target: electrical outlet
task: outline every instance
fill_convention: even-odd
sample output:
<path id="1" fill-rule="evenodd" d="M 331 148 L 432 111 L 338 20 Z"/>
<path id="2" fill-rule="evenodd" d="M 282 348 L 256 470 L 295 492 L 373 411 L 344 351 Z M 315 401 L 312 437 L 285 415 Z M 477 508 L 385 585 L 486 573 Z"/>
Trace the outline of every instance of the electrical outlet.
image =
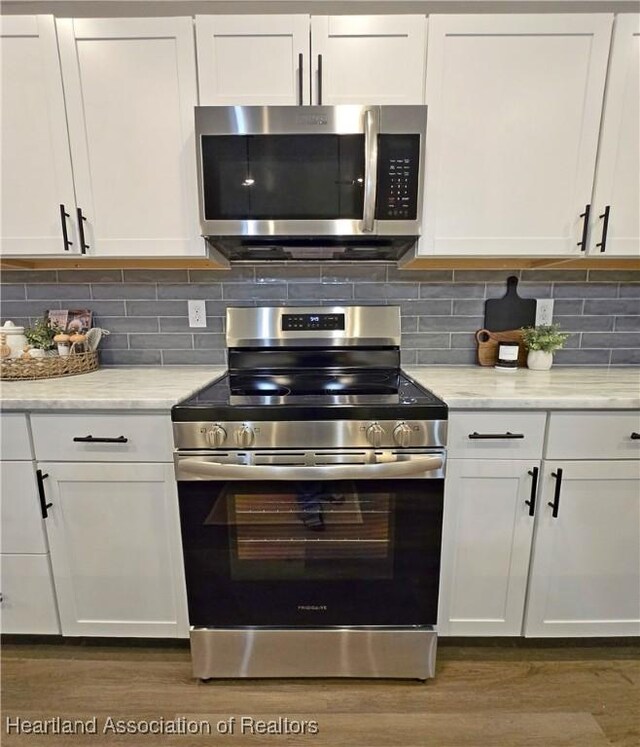
<path id="1" fill-rule="evenodd" d="M 543 325 L 547 326 L 552 324 L 554 301 L 553 299 L 537 299 L 536 304 L 536 314 L 535 325 L 539 326 Z"/>
<path id="2" fill-rule="evenodd" d="M 188 303 L 189 326 L 193 328 L 202 328 L 206 327 L 206 306 L 204 300 L 189 300 Z"/>

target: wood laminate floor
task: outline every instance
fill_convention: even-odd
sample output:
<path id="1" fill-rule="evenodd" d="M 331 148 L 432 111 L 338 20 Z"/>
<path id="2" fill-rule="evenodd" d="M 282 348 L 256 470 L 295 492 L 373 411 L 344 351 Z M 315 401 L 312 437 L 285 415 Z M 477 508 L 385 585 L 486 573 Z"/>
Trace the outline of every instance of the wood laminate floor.
<path id="1" fill-rule="evenodd" d="M 453 645 L 449 643 L 439 646 L 437 678 L 425 684 L 411 681 L 319 680 L 242 680 L 199 683 L 192 679 L 187 647 L 60 644 L 4 644 L 2 651 L 2 746 L 66 747 L 113 745 L 175 747 L 210 745 L 225 747 L 259 746 L 346 747 L 606 747 L 637 747 L 640 743 L 640 648 L 633 645 L 594 646 L 572 645 Z M 203 736 L 100 734 L 108 716 L 127 720 L 173 719 L 178 716 L 210 722 L 213 733 Z M 6 735 L 7 719 L 19 716 L 26 719 L 52 718 L 97 719 L 98 735 L 65 736 Z M 240 734 L 240 717 L 269 720 L 281 718 L 317 721 L 318 733 L 296 736 Z M 236 716 L 234 735 L 217 734 L 217 723 Z"/>

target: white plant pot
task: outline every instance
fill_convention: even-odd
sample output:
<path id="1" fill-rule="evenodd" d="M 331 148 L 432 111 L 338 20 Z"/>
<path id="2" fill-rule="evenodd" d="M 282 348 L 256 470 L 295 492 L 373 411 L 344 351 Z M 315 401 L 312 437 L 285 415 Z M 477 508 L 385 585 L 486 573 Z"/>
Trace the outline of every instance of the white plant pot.
<path id="1" fill-rule="evenodd" d="M 529 350 L 527 357 L 527 367 L 532 370 L 543 371 L 549 370 L 552 366 L 553 360 L 553 354 L 554 353 L 540 350 Z"/>
<path id="2" fill-rule="evenodd" d="M 40 359 L 45 358 L 46 354 L 44 350 L 43 349 L 35 348 L 31 348 L 28 352 L 30 357 L 36 359 Z"/>

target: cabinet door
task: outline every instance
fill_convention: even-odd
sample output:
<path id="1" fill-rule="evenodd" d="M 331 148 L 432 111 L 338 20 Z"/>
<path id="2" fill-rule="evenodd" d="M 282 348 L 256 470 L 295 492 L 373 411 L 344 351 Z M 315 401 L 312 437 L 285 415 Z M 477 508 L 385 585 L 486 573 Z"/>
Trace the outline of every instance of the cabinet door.
<path id="1" fill-rule="evenodd" d="M 438 625 L 439 634 L 447 635 L 493 636 L 521 635 L 534 518 L 527 502 L 535 499 L 537 461 L 454 459 L 448 461 L 445 489 L 442 562 Z"/>
<path id="2" fill-rule="evenodd" d="M 37 255 L 64 254 L 66 250 L 63 242 L 61 204 L 71 217 L 74 212 L 75 200 L 63 91 L 53 16 L 2 16 L 0 20 L 1 87 L 2 91 L 0 164 L 1 178 L 1 247 L 3 255 Z M 72 221 L 65 218 L 69 238 L 73 243 L 68 251 L 78 251 Z"/>
<path id="3" fill-rule="evenodd" d="M 49 556 L 44 554 L 1 554 L 0 559 L 0 629 L 3 634 L 60 634 L 60 629 L 50 565 Z"/>
<path id="4" fill-rule="evenodd" d="M 1 552 L 17 554 L 17 553 L 40 554 L 48 552 L 44 531 L 34 466 L 31 461 L 18 462 L 4 461 L 0 465 L 0 506 Z"/>
<path id="5" fill-rule="evenodd" d="M 312 103 L 329 105 L 344 104 L 423 104 L 427 19 L 421 15 L 392 15 L 388 16 L 312 16 Z"/>
<path id="6" fill-rule="evenodd" d="M 420 254 L 483 256 L 518 255 L 580 256 L 585 207 L 591 200 L 596 154 L 611 31 L 611 14 L 540 15 L 430 16 L 426 80 L 426 102 L 429 108 L 426 147 L 426 185 Z"/>
<path id="7" fill-rule="evenodd" d="M 171 465 L 82 463 L 48 463 L 39 466 L 47 473 L 47 500 L 52 503 L 46 523 L 63 635 L 182 637 L 187 634 L 186 605 L 176 489 Z"/>
<path id="8" fill-rule="evenodd" d="M 605 99 L 594 194 L 594 209 L 590 242 L 590 254 L 610 256 L 640 255 L 640 182 L 638 177 L 640 163 L 640 14 L 623 14 L 616 17 Z M 607 220 L 606 242 L 602 243 L 605 216 Z"/>
<path id="9" fill-rule="evenodd" d="M 534 544 L 525 629 L 525 636 L 640 636 L 640 462 L 619 461 L 559 462 L 544 463 L 541 499 Z M 557 518 L 549 505 L 556 495 Z M 558 489 L 558 482 L 560 471 L 562 478 Z"/>
<path id="10" fill-rule="evenodd" d="M 309 92 L 310 83 L 309 60 L 309 15 L 304 15 L 210 15 L 196 17 L 196 30 L 200 105 L 293 105 L 310 103 Z"/>
<path id="11" fill-rule="evenodd" d="M 78 206 L 83 212 L 88 256 L 183 256 L 203 253 L 204 248 L 198 225 L 193 108 L 197 102 L 195 59 L 192 18 L 157 18 L 135 19 L 109 19 L 61 20 L 57 22 Z"/>

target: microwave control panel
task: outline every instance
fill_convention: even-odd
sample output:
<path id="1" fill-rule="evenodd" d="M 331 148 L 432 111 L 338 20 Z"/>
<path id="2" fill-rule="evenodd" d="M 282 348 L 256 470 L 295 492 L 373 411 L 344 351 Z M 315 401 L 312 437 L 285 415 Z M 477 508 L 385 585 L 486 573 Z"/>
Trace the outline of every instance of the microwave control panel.
<path id="1" fill-rule="evenodd" d="M 415 220 L 417 216 L 417 208 L 420 150 L 420 135 L 381 134 L 378 141 L 378 158 L 376 218 L 380 220 Z"/>

